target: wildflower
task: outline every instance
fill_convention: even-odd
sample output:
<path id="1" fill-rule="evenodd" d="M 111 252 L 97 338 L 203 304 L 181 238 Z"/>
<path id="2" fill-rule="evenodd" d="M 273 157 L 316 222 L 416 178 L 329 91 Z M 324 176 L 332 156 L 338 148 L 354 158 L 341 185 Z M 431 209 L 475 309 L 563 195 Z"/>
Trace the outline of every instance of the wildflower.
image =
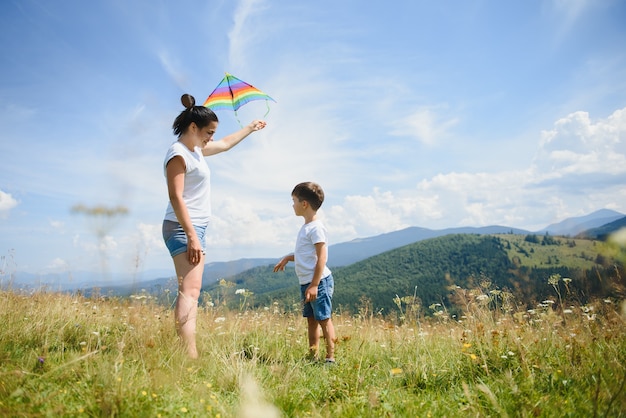
<path id="1" fill-rule="evenodd" d="M 471 355 L 470 353 L 470 358 L 473 360 L 477 360 L 477 356 L 476 355 L 472 353 Z"/>
<path id="2" fill-rule="evenodd" d="M 548 283 L 553 286 L 556 286 L 561 278 L 561 275 L 559 274 L 552 274 L 548 279 Z"/>
<path id="3" fill-rule="evenodd" d="M 146 396 L 147 394 L 148 393 L 144 390 L 141 392 L 142 396 Z"/>
<path id="4" fill-rule="evenodd" d="M 186 407 L 182 407 L 180 410 L 181 412 L 186 413 L 188 412 L 188 409 Z"/>
<path id="5" fill-rule="evenodd" d="M 237 289 L 235 292 L 235 294 L 245 294 L 246 292 L 246 290 L 244 289 Z"/>
<path id="6" fill-rule="evenodd" d="M 403 370 L 400 368 L 393 368 L 390 370 L 390 374 L 393 376 L 395 376 L 403 373 Z"/>

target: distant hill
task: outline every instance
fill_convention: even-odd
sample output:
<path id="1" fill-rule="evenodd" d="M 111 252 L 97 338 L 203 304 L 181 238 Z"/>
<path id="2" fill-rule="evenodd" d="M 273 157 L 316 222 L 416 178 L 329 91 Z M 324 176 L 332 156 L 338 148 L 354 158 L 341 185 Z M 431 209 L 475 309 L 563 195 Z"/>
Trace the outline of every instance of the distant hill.
<path id="1" fill-rule="evenodd" d="M 278 258 L 246 258 L 238 260 L 225 262 L 214 262 L 206 264 L 203 275 L 203 284 L 210 284 L 224 278 L 230 277 L 239 273 L 253 268 L 258 266 L 262 266 L 271 264 L 274 265 L 278 260 Z"/>
<path id="2" fill-rule="evenodd" d="M 331 267 L 346 266 L 354 263 L 396 248 L 423 240 L 453 234 L 501 234 L 505 233 L 522 234 L 526 234 L 530 231 L 503 226 L 487 226 L 483 227 L 465 227 L 451 228 L 440 230 L 434 230 L 417 227 L 411 227 L 401 230 L 383 234 L 367 238 L 363 238 L 329 246 L 329 260 L 328 265 Z"/>
<path id="3" fill-rule="evenodd" d="M 625 215 L 615 211 L 607 209 L 602 209 L 585 216 L 569 218 L 557 223 L 553 224 L 535 233 L 543 234 L 547 233 L 554 236 L 575 236 L 586 230 L 597 228 L 626 216 Z"/>
<path id="4" fill-rule="evenodd" d="M 602 240 L 606 240 L 609 235 L 617 231 L 622 228 L 626 228 L 626 217 L 623 217 L 611 222 L 603 225 L 599 227 L 586 230 L 577 235 L 581 238 L 597 239 Z"/>
<path id="5" fill-rule="evenodd" d="M 564 282 L 559 282 L 563 296 L 582 304 L 592 297 L 624 297 L 626 275 L 618 261 L 603 254 L 606 244 L 594 241 L 569 238 L 547 238 L 527 240 L 527 236 L 517 234 L 484 235 L 472 234 L 452 234 L 424 240 L 391 250 L 350 265 L 333 269 L 336 286 L 334 299 L 338 308 L 343 307 L 354 313 L 364 310 L 386 313 L 397 311 L 396 297 L 418 301 L 425 313 L 432 312 L 429 307 L 435 303 L 450 309 L 457 303 L 455 289 L 480 290 L 496 303 L 503 303 L 502 291 L 511 296 L 506 302 L 531 307 L 546 299 L 556 300 L 557 292 L 548 282 L 549 276 L 557 274 L 561 277 L 571 279 L 566 288 Z M 254 307 L 269 306 L 277 302 L 289 310 L 298 302 L 299 292 L 294 270 L 290 269 L 282 273 L 272 273 L 272 266 L 261 266 L 241 273 L 229 279 L 233 285 L 229 290 L 216 283 L 202 288 L 222 303 L 241 303 L 241 296 L 234 293 L 236 289 L 246 289 L 253 294 L 247 301 Z M 615 278 L 615 265 L 620 265 L 621 276 Z M 616 284 L 616 279 L 625 282 Z"/>

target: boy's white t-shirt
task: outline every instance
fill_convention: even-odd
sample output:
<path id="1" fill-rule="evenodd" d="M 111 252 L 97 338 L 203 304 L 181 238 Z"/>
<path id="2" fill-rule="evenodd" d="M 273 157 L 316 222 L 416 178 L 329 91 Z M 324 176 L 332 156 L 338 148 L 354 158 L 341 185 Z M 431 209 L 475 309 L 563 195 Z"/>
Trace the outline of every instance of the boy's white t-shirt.
<path id="1" fill-rule="evenodd" d="M 301 285 L 312 283 L 315 268 L 317 261 L 317 256 L 315 244 L 323 242 L 327 243 L 327 233 L 323 223 L 318 219 L 303 225 L 298 234 L 294 254 L 295 271 Z M 322 279 L 331 274 L 330 270 L 325 264 Z"/>
<path id="2" fill-rule="evenodd" d="M 181 156 L 184 160 L 186 169 L 184 181 L 183 198 L 193 225 L 203 225 L 208 224 L 211 216 L 210 173 L 209 167 L 199 147 L 195 147 L 193 152 L 180 142 L 176 141 L 171 145 L 166 154 L 164 162 L 164 172 L 167 177 L 166 167 L 169 161 L 176 156 Z M 164 219 L 171 221 L 178 222 L 177 218 L 170 201 L 168 204 Z"/>

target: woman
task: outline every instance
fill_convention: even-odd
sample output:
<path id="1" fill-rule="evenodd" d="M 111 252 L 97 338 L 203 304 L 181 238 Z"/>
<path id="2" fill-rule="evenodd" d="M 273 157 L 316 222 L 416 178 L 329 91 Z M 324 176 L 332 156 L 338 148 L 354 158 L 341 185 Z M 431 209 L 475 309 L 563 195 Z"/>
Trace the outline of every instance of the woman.
<path id="1" fill-rule="evenodd" d="M 191 358 L 198 358 L 195 338 L 197 307 L 203 277 L 205 249 L 205 232 L 211 215 L 210 194 L 210 170 L 204 157 L 228 151 L 253 132 L 263 129 L 266 125 L 265 121 L 256 120 L 240 130 L 225 137 L 218 141 L 212 141 L 219 122 L 214 112 L 203 106 L 195 106 L 195 98 L 186 94 L 180 98 L 186 109 L 174 120 L 173 130 L 178 139 L 168 149 L 164 163 L 164 169 L 168 187 L 169 201 L 163 224 L 163 237 L 173 259 L 178 282 L 178 295 L 175 308 L 175 317 L 177 333 Z"/>

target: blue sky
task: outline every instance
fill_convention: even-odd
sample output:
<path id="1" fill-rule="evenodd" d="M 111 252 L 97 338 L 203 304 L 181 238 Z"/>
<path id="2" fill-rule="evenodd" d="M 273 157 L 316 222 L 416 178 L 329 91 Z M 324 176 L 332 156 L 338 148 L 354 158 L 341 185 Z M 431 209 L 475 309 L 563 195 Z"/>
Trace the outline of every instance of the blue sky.
<path id="1" fill-rule="evenodd" d="M 328 228 L 332 244 L 415 226 L 436 229 L 499 224 L 533 231 L 564 219 L 607 208 L 626 213 L 626 25 L 626 3 L 619 0 L 478 0 L 367 2 L 353 0 L 296 2 L 286 0 L 146 1 L 13 0 L 0 3 L 0 255 L 13 260 L 18 271 L 71 274 L 83 270 L 133 272 L 173 268 L 159 231 L 168 198 L 161 163 L 173 136 L 170 125 L 182 108 L 179 95 L 190 92 L 200 104 L 228 71 L 277 99 L 266 118 L 268 127 L 225 154 L 212 157 L 214 219 L 208 235 L 208 262 L 251 257 L 279 257 L 291 250 L 301 221 L 292 213 L 290 191 L 296 183 L 313 179 L 323 186 L 328 196 L 320 213 Z M 105 218 L 71 211 L 78 204 L 88 207 L 127 208 L 127 214 Z M 242 123 L 264 116 L 267 105 L 260 100 L 239 109 Z M 232 112 L 221 111 L 217 138 L 239 128 Z"/>

